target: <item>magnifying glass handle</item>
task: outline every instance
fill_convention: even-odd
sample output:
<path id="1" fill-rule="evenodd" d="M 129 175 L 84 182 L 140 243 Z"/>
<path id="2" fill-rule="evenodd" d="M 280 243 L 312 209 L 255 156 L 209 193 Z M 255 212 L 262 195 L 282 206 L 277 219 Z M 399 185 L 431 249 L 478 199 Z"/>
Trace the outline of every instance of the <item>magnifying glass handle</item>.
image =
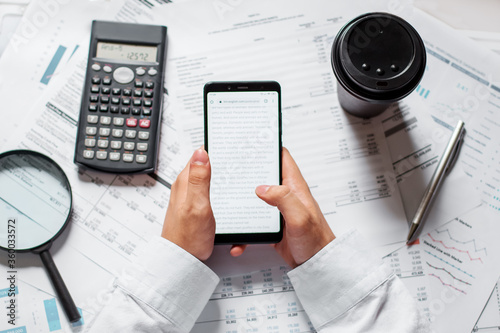
<path id="1" fill-rule="evenodd" d="M 78 321 L 81 317 L 71 296 L 48 250 L 40 252 L 40 256 L 45 267 L 49 275 L 59 300 L 63 307 L 69 321 L 74 322 Z"/>

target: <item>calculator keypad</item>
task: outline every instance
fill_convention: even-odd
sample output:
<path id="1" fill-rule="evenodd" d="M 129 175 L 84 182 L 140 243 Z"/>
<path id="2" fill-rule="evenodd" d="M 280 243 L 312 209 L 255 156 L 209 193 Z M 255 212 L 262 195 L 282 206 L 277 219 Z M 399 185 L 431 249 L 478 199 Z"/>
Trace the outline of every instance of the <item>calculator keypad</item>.
<path id="1" fill-rule="evenodd" d="M 136 136 L 137 131 L 133 130 L 126 130 L 125 133 L 125 137 L 129 139 L 134 139 Z"/>
<path id="2" fill-rule="evenodd" d="M 96 154 L 96 158 L 100 160 L 105 160 L 107 157 L 107 152 L 105 151 L 97 151 Z"/>
<path id="3" fill-rule="evenodd" d="M 110 160 L 109 161 L 145 164 L 148 160 L 147 152 L 150 146 L 150 136 L 151 118 L 153 111 L 154 84 L 152 76 L 157 75 L 157 69 L 152 67 L 148 68 L 140 66 L 133 69 L 123 66 L 115 68 L 111 65 L 94 63 L 91 67 L 93 74 L 89 93 L 87 123 L 85 129 L 85 149 L 82 154 L 85 159 Z"/>
<path id="4" fill-rule="evenodd" d="M 83 153 L 83 157 L 87 159 L 93 159 L 94 157 L 95 152 L 92 150 L 84 150 Z"/>
<path id="5" fill-rule="evenodd" d="M 119 161 L 120 159 L 120 153 L 116 152 L 112 152 L 111 154 L 110 152 L 110 160 L 115 161 Z"/>
<path id="6" fill-rule="evenodd" d="M 117 149 L 117 150 L 121 149 L 122 145 L 122 142 L 120 141 L 111 141 L 111 148 L 113 149 Z"/>
<path id="7" fill-rule="evenodd" d="M 95 147 L 96 144 L 96 140 L 94 139 L 85 139 L 85 146 L 88 147 Z"/>

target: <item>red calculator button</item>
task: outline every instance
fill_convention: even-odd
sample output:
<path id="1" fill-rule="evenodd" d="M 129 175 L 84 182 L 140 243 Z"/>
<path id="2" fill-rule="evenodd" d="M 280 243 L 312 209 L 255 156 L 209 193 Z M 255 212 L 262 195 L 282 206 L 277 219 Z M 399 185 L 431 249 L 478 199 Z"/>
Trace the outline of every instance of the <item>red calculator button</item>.
<path id="1" fill-rule="evenodd" d="M 137 125 L 137 119 L 135 118 L 130 118 L 126 119 L 126 125 L 129 127 L 136 127 Z"/>
<path id="2" fill-rule="evenodd" d="M 140 119 L 139 122 L 139 126 L 142 128 L 149 128 L 150 126 L 150 120 L 148 119 Z"/>

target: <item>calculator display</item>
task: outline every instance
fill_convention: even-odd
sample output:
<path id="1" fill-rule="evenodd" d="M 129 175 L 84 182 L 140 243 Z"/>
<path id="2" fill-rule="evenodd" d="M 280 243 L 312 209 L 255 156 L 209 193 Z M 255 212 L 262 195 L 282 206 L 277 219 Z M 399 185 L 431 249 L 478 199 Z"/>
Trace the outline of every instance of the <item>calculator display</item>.
<path id="1" fill-rule="evenodd" d="M 101 58 L 120 60 L 138 61 L 145 62 L 157 62 L 157 47 L 155 46 L 136 45 L 130 44 L 123 44 L 104 42 L 97 42 L 96 57 Z"/>

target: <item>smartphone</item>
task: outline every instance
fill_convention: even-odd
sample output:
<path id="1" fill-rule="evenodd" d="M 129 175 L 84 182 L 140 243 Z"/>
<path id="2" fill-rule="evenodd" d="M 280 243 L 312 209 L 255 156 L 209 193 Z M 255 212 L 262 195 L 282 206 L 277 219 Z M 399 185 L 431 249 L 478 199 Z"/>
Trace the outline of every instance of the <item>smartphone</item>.
<path id="1" fill-rule="evenodd" d="M 277 243 L 282 239 L 283 219 L 278 209 L 262 201 L 255 193 L 255 188 L 260 185 L 280 185 L 282 164 L 282 127 L 280 85 L 274 81 L 255 81 L 253 82 L 209 82 L 204 87 L 204 124 L 205 132 L 204 143 L 210 159 L 212 173 L 210 191 L 210 199 L 216 223 L 215 244 L 224 244 Z"/>

